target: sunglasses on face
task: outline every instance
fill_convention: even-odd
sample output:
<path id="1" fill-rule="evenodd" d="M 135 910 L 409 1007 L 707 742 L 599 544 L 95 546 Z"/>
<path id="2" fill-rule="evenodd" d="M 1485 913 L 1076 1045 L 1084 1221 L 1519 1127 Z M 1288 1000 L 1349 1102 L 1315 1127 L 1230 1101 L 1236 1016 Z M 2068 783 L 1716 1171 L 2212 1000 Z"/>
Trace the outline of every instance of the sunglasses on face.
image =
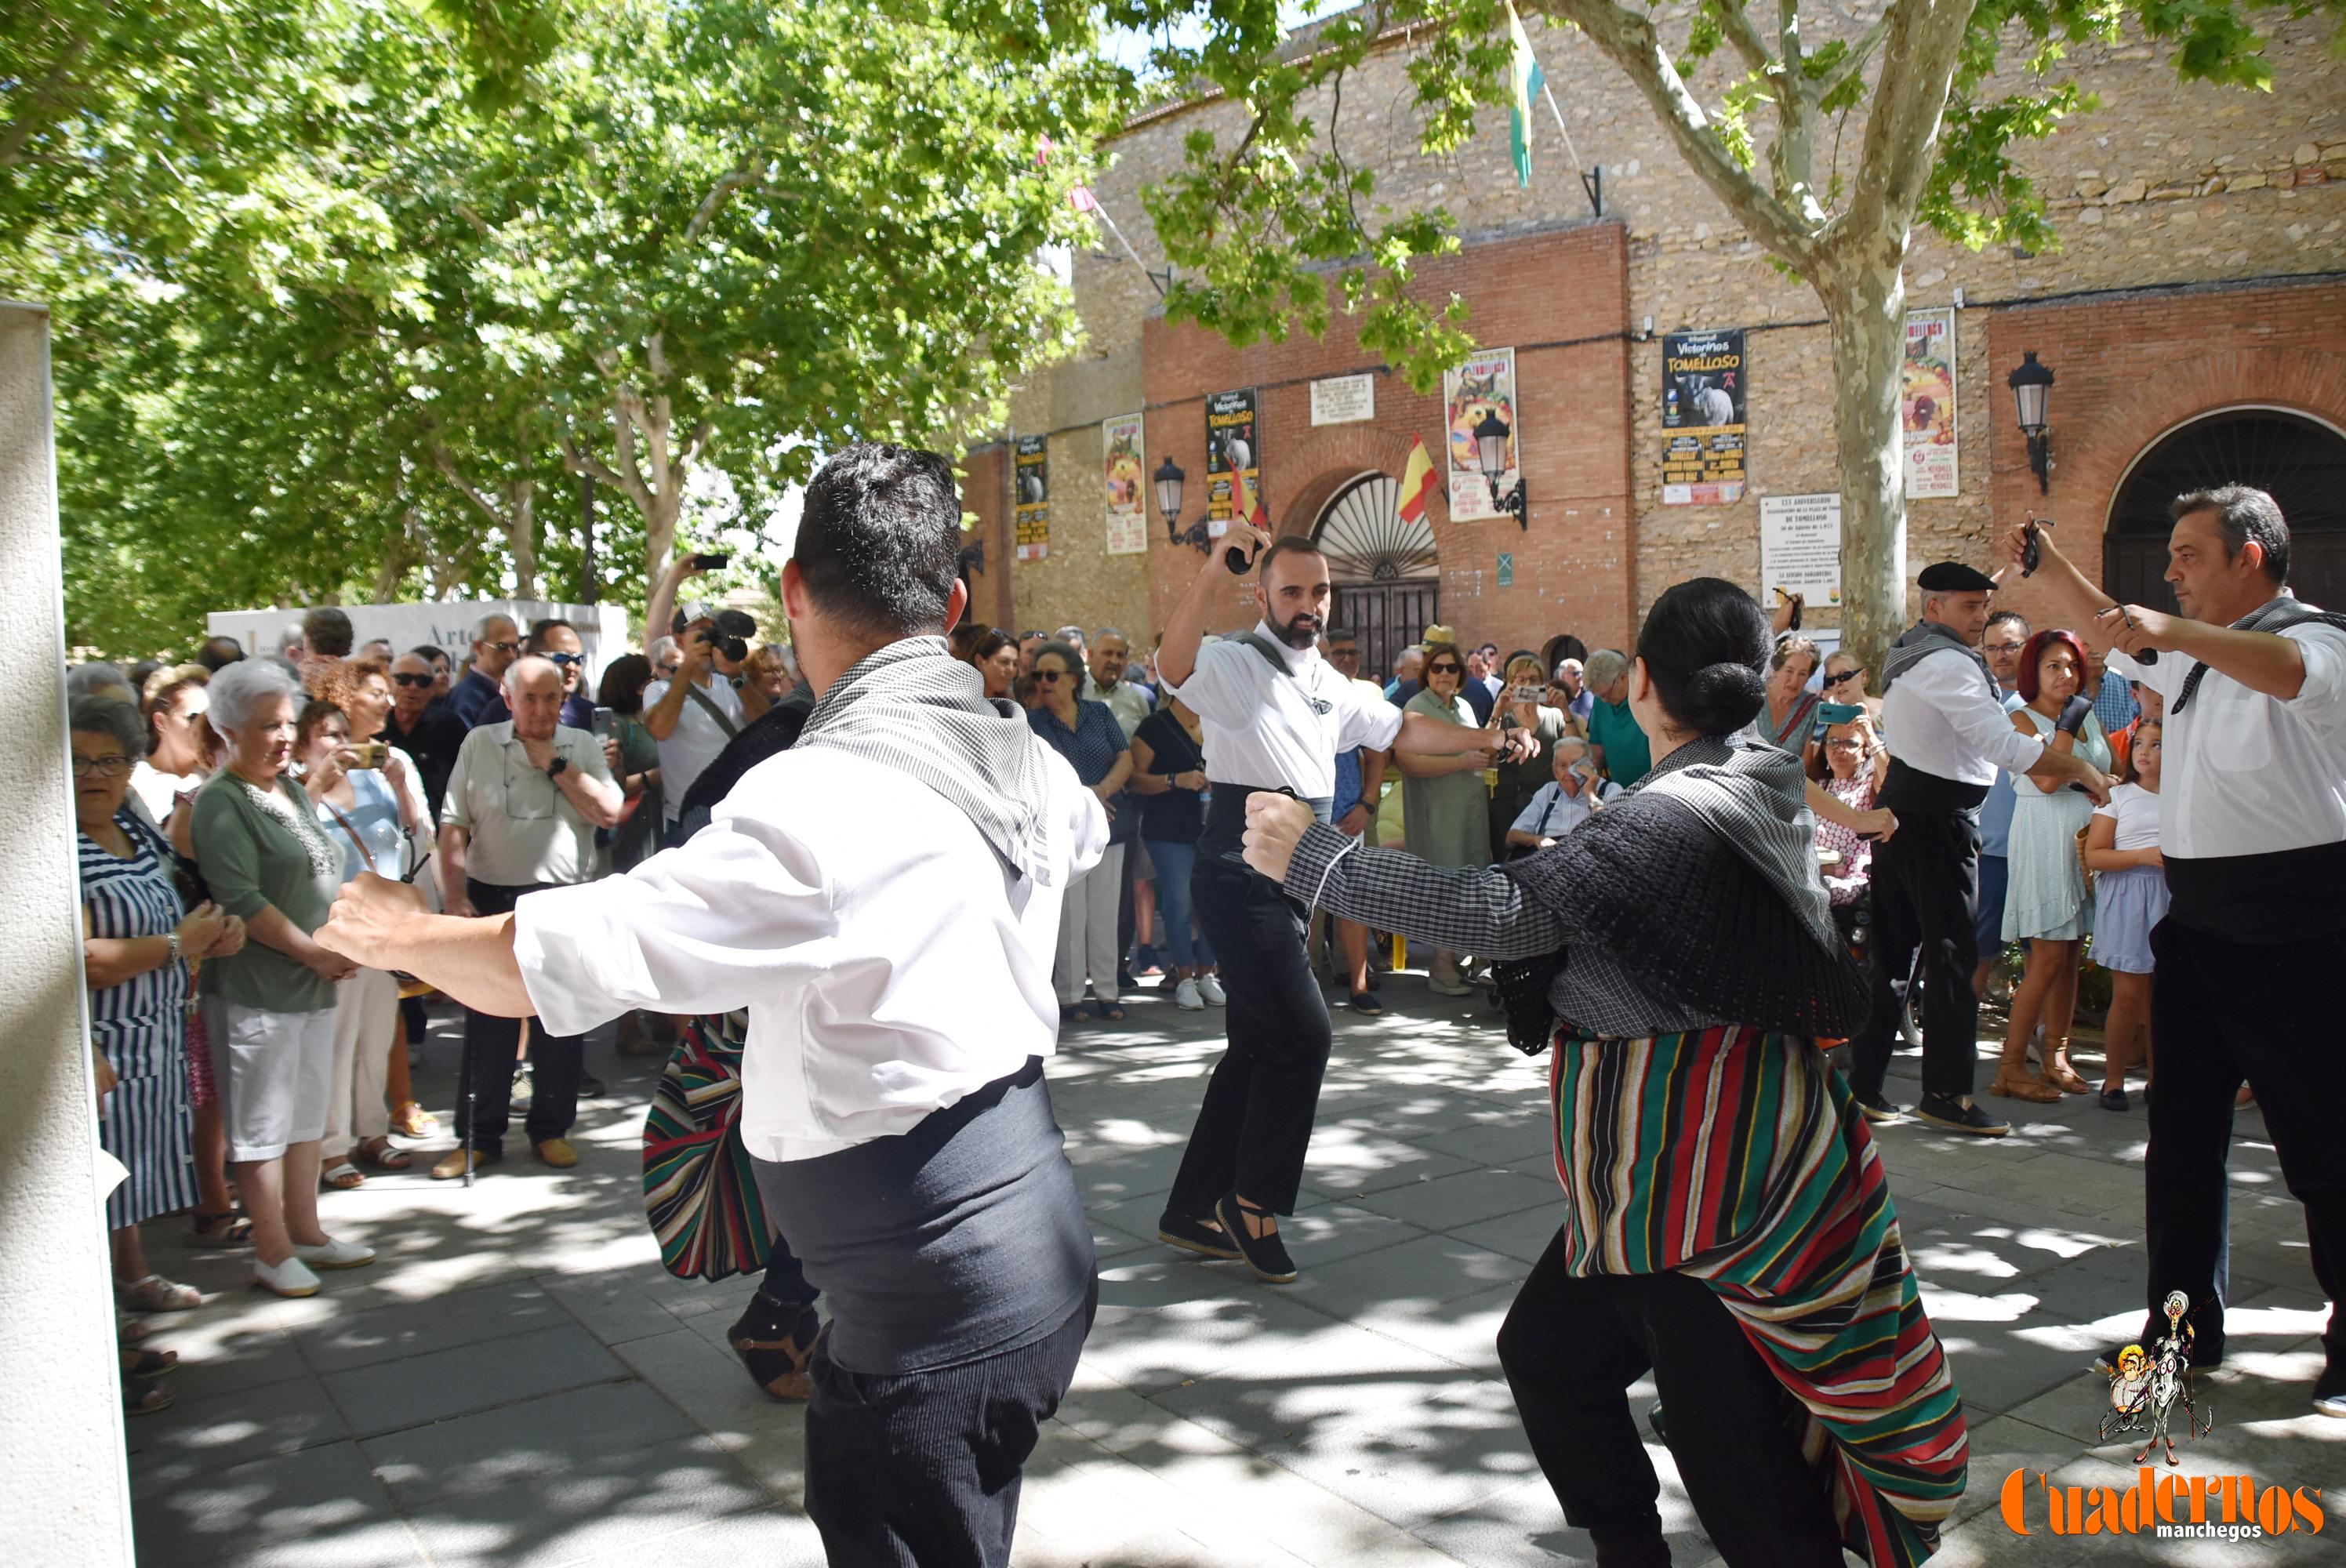
<path id="1" fill-rule="evenodd" d="M 557 666 L 566 668 L 582 666 L 586 661 L 584 656 L 564 653 L 553 653 L 543 656 Z"/>
<path id="2" fill-rule="evenodd" d="M 1866 672 L 1862 667 L 1823 677 L 1822 685 L 1829 687 L 1838 686 L 1861 676 Z"/>
<path id="3" fill-rule="evenodd" d="M 489 651 L 510 653 L 519 653 L 522 645 L 517 641 L 484 642 L 480 646 Z"/>
<path id="4" fill-rule="evenodd" d="M 1035 678 L 1039 682 L 1056 682 L 1061 679 L 1067 672 L 1053 669 L 1038 669 L 1034 672 Z"/>
<path id="5" fill-rule="evenodd" d="M 437 677 L 429 673 L 421 674 L 400 672 L 394 672 L 390 678 L 400 687 L 428 687 L 434 684 Z"/>

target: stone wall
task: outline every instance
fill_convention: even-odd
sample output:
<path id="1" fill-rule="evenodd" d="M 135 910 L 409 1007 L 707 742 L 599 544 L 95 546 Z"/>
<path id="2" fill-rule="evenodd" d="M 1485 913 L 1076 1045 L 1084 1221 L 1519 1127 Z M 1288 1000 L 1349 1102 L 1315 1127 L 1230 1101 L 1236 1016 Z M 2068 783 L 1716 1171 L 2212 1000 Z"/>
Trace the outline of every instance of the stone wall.
<path id="1" fill-rule="evenodd" d="M 1596 225 L 1543 107 L 1534 129 L 1535 182 L 1519 189 L 1508 161 L 1505 113 L 1486 110 L 1480 135 L 1445 158 L 1418 155 L 1403 45 L 1375 56 L 1346 81 L 1344 154 L 1379 169 L 1378 199 L 1403 209 L 1444 205 L 1467 248 L 1445 273 L 1475 311 L 1468 326 L 1487 345 L 1561 338 L 1562 332 L 1518 328 L 1524 305 L 1504 292 L 1526 275 L 1496 259 L 1529 237 L 1603 229 L 1621 237 L 1627 273 L 1621 309 L 1623 408 L 1599 407 L 1586 382 L 1543 382 L 1519 365 L 1535 453 L 1556 423 L 1539 403 L 1625 433 L 1619 547 L 1628 554 L 1625 611 L 1582 604 L 1589 562 L 1574 548 L 1552 549 L 1554 478 L 1534 484 L 1535 535 L 1519 548 L 1515 604 L 1559 600 L 1597 636 L 1611 637 L 1672 581 L 1703 571 L 1757 584 L 1760 499 L 1833 488 L 1831 354 L 1816 297 L 1774 268 L 1684 166 L 1643 101 L 1576 31 L 1526 22 L 1584 163 L 1603 163 L 1606 221 Z M 1983 553 L 1991 518 L 2012 499 L 1994 481 L 2018 446 L 2004 376 L 2019 359 L 2003 321 L 2035 321 L 2048 304 L 2075 322 L 2123 308 L 2100 292 L 2336 274 L 2346 266 L 2346 89 L 2328 51 L 2330 22 L 2310 19 L 2270 24 L 2271 94 L 2178 84 L 2168 50 L 2137 41 L 2078 49 L 2055 69 L 2086 80 L 2102 101 L 2018 155 L 2047 197 L 2062 248 L 2042 255 L 1972 251 L 1919 233 L 1906 271 L 1911 308 L 1956 304 L 1961 494 L 1909 503 L 1909 561 Z M 1103 234 L 1097 250 L 1075 259 L 1075 289 L 1097 358 L 1043 375 L 1020 401 L 1020 429 L 1059 426 L 1129 410 L 1146 382 L 1154 466 L 1160 402 L 1253 382 L 1241 363 L 1360 369 L 1341 321 L 1324 346 L 1289 345 L 1268 359 L 1179 348 L 1184 368 L 1160 367 L 1153 357 L 1188 341 L 1158 321 L 1153 287 Z M 1749 490 L 1733 506 L 1660 505 L 1659 333 L 1738 326 L 1749 333 Z M 1046 605 L 1161 625 L 1170 577 L 1144 591 L 1130 563 L 1100 556 L 1096 524 L 1069 535 L 1056 517 L 1051 561 L 1017 569 L 1019 613 Z M 1139 192 L 1179 167 L 1183 137 L 1203 128 L 1229 137 L 1243 124 L 1237 106 L 1214 102 L 1160 110 L 1117 140 L 1095 189 L 1144 258 L 1161 259 Z M 1493 524 L 1460 538 L 1440 519 L 1445 619 L 1471 625 L 1504 644 L 1517 619 L 1488 585 Z M 2253 338 L 2270 311 L 2263 294 L 2226 290 L 2182 310 L 2193 322 Z M 1292 446 L 1273 452 L 1270 500 L 1294 504 L 1315 476 L 1278 466 Z M 2055 428 L 2086 412 L 2049 338 L 2043 357 L 2064 376 L 2055 402 Z M 1066 439 L 1096 456 L 1096 434 L 1053 441 L 1056 505 Z M 1534 314 L 1576 310 L 1579 300 L 1534 301 Z M 1432 443 L 1439 415 L 1406 409 Z M 1390 377 L 1379 382 L 1381 428 L 1387 394 L 1407 395 Z M 1840 138 L 1853 150 L 1863 128 L 1853 115 Z M 2088 328 L 2086 339 L 2116 348 L 2118 335 Z"/>

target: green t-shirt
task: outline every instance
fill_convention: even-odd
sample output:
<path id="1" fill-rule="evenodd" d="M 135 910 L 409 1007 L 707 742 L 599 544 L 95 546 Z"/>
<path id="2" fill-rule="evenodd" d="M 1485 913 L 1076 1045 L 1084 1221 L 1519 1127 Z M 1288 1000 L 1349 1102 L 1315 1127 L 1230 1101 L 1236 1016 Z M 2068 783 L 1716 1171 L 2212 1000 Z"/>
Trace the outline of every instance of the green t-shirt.
<path id="1" fill-rule="evenodd" d="M 1616 782 L 1627 788 L 1652 769 L 1650 744 L 1627 703 L 1612 704 L 1600 699 L 1594 702 L 1587 721 L 1590 744 L 1603 748 L 1606 773 Z"/>
<path id="2" fill-rule="evenodd" d="M 193 804 L 192 829 L 198 865 L 211 897 L 226 912 L 248 920 L 271 905 L 305 935 L 323 925 L 342 881 L 342 854 L 322 828 L 315 835 L 326 852 L 313 856 L 311 840 L 255 799 L 252 788 L 224 767 L 199 789 Z M 300 962 L 250 936 L 240 953 L 205 961 L 200 980 L 203 993 L 245 1006 L 291 1013 L 316 1012 L 335 1005 L 335 987 Z M 301 787 L 280 774 L 276 791 L 292 813 L 316 827 L 315 809 Z"/>

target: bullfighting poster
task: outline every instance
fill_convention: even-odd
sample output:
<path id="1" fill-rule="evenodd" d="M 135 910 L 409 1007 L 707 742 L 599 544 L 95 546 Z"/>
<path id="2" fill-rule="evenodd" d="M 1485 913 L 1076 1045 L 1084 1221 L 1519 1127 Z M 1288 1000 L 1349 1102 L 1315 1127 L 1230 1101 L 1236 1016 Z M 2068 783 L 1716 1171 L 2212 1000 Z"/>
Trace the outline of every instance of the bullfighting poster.
<path id="1" fill-rule="evenodd" d="M 1148 548 L 1146 508 L 1147 473 L 1144 453 L 1143 416 L 1137 412 L 1103 421 L 1103 468 L 1106 491 L 1106 552 L 1111 555 L 1143 554 Z"/>
<path id="2" fill-rule="evenodd" d="M 1668 505 L 1733 504 L 1742 498 L 1746 479 L 1747 361 L 1743 329 L 1664 334 L 1662 341 L 1662 412 L 1666 434 L 1663 464 L 1663 503 Z"/>
<path id="3" fill-rule="evenodd" d="M 1902 376 L 1901 412 L 1905 460 L 1905 493 L 1908 498 L 1948 498 L 1959 494 L 1956 413 L 1954 311 L 1950 308 L 1908 311 Z"/>
<path id="4" fill-rule="evenodd" d="M 1016 559 L 1023 562 L 1046 559 L 1048 549 L 1049 498 L 1046 437 L 1038 434 L 1017 437 L 1015 443 L 1014 509 Z"/>
<path id="5" fill-rule="evenodd" d="M 1505 465 L 1496 483 L 1499 495 L 1509 496 L 1521 477 L 1519 402 L 1516 396 L 1515 350 L 1511 347 L 1484 351 L 1445 374 L 1447 497 L 1453 521 L 1474 521 L 1507 515 L 1493 504 L 1491 484 L 1482 470 L 1474 429 L 1493 412 L 1509 426 Z"/>
<path id="6" fill-rule="evenodd" d="M 1218 537 L 1226 533 L 1234 512 L 1232 473 L 1243 472 L 1251 494 L 1260 494 L 1260 468 L 1261 455 L 1257 432 L 1257 395 L 1253 388 L 1209 394 L 1206 400 L 1209 489 L 1209 535 Z"/>

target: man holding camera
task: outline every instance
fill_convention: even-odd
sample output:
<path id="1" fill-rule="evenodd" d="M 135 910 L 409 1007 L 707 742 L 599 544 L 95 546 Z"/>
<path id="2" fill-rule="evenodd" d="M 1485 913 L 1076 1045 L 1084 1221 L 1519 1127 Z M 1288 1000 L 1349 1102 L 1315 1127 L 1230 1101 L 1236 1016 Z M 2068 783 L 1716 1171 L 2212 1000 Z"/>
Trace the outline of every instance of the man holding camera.
<path id="1" fill-rule="evenodd" d="M 1301 535 L 1278 539 L 1235 521 L 1168 620 L 1158 663 L 1168 690 L 1200 717 L 1211 799 L 1191 883 L 1198 912 L 1219 963 L 1228 999 L 1229 1049 L 1215 1068 L 1158 1229 L 1159 1240 L 1210 1257 L 1241 1258 L 1265 1282 L 1290 1283 L 1298 1273 L 1277 1232 L 1277 1217 L 1293 1212 L 1332 1038 L 1329 1013 L 1306 954 L 1307 911 L 1241 862 L 1247 798 L 1260 791 L 1286 793 L 1311 803 L 1323 821 L 1332 814 L 1338 750 L 1365 747 L 1443 756 L 1505 749 L 1521 759 L 1536 754 L 1536 738 L 1522 730 L 1502 733 L 1402 713 L 1331 669 L 1317 649 L 1331 596 L 1329 564 L 1317 546 Z M 1200 646 L 1208 608 L 1229 604 L 1233 581 L 1259 569 L 1257 626 Z"/>
<path id="2" fill-rule="evenodd" d="M 642 722 L 659 746 L 663 805 L 663 844 L 672 833 L 690 785 L 747 724 L 763 714 L 770 705 L 761 690 L 739 679 L 750 652 L 746 639 L 756 633 L 755 622 L 744 613 L 696 602 L 675 611 L 668 622 L 680 654 L 675 677 L 648 684 L 643 694 Z M 658 626 L 674 604 L 685 576 L 722 568 L 728 556 L 688 554 L 678 556 L 656 586 L 648 608 L 647 626 Z"/>
<path id="3" fill-rule="evenodd" d="M 1874 1001 L 1866 1026 L 1851 1042 L 1852 1094 L 1869 1120 L 1886 1123 L 1904 1114 L 1883 1095 L 1888 1063 L 1918 949 L 1924 984 L 1923 1088 L 1915 1115 L 1947 1131 L 2001 1137 L 2010 1126 L 1974 1104 L 1978 999 L 1974 986 L 1980 838 L 1977 814 L 2000 768 L 2028 776 L 2047 792 L 2075 783 L 2098 803 L 2106 800 L 2110 782 L 2091 765 L 2015 730 L 2004 708 L 2002 688 L 1978 648 L 1995 581 L 1971 566 L 1950 560 L 1922 572 L 1923 617 L 1893 643 L 1883 665 L 1883 723 L 1897 745 L 1877 807 L 1894 814 L 1898 830 L 1881 843 L 1872 861 L 1873 925 L 1869 952 Z"/>
<path id="4" fill-rule="evenodd" d="M 448 782 L 439 842 L 445 912 L 465 917 L 508 914 L 520 896 L 541 888 L 586 882 L 596 876 L 595 829 L 616 826 L 622 799 L 592 733 L 559 724 L 564 686 L 556 666 L 539 656 L 523 656 L 506 672 L 505 691 L 514 718 L 478 726 L 468 735 Z M 467 1009 L 464 1053 L 466 1088 L 456 1113 L 460 1145 L 432 1169 L 435 1180 L 464 1176 L 469 1151 L 474 1168 L 500 1161 L 520 1043 L 520 1020 Z M 545 1163 L 560 1169 L 575 1165 L 577 1156 L 566 1137 L 574 1119 L 582 1071 L 582 1039 L 536 1031 L 532 1044 L 533 1095 L 525 1125 L 531 1145 Z"/>

